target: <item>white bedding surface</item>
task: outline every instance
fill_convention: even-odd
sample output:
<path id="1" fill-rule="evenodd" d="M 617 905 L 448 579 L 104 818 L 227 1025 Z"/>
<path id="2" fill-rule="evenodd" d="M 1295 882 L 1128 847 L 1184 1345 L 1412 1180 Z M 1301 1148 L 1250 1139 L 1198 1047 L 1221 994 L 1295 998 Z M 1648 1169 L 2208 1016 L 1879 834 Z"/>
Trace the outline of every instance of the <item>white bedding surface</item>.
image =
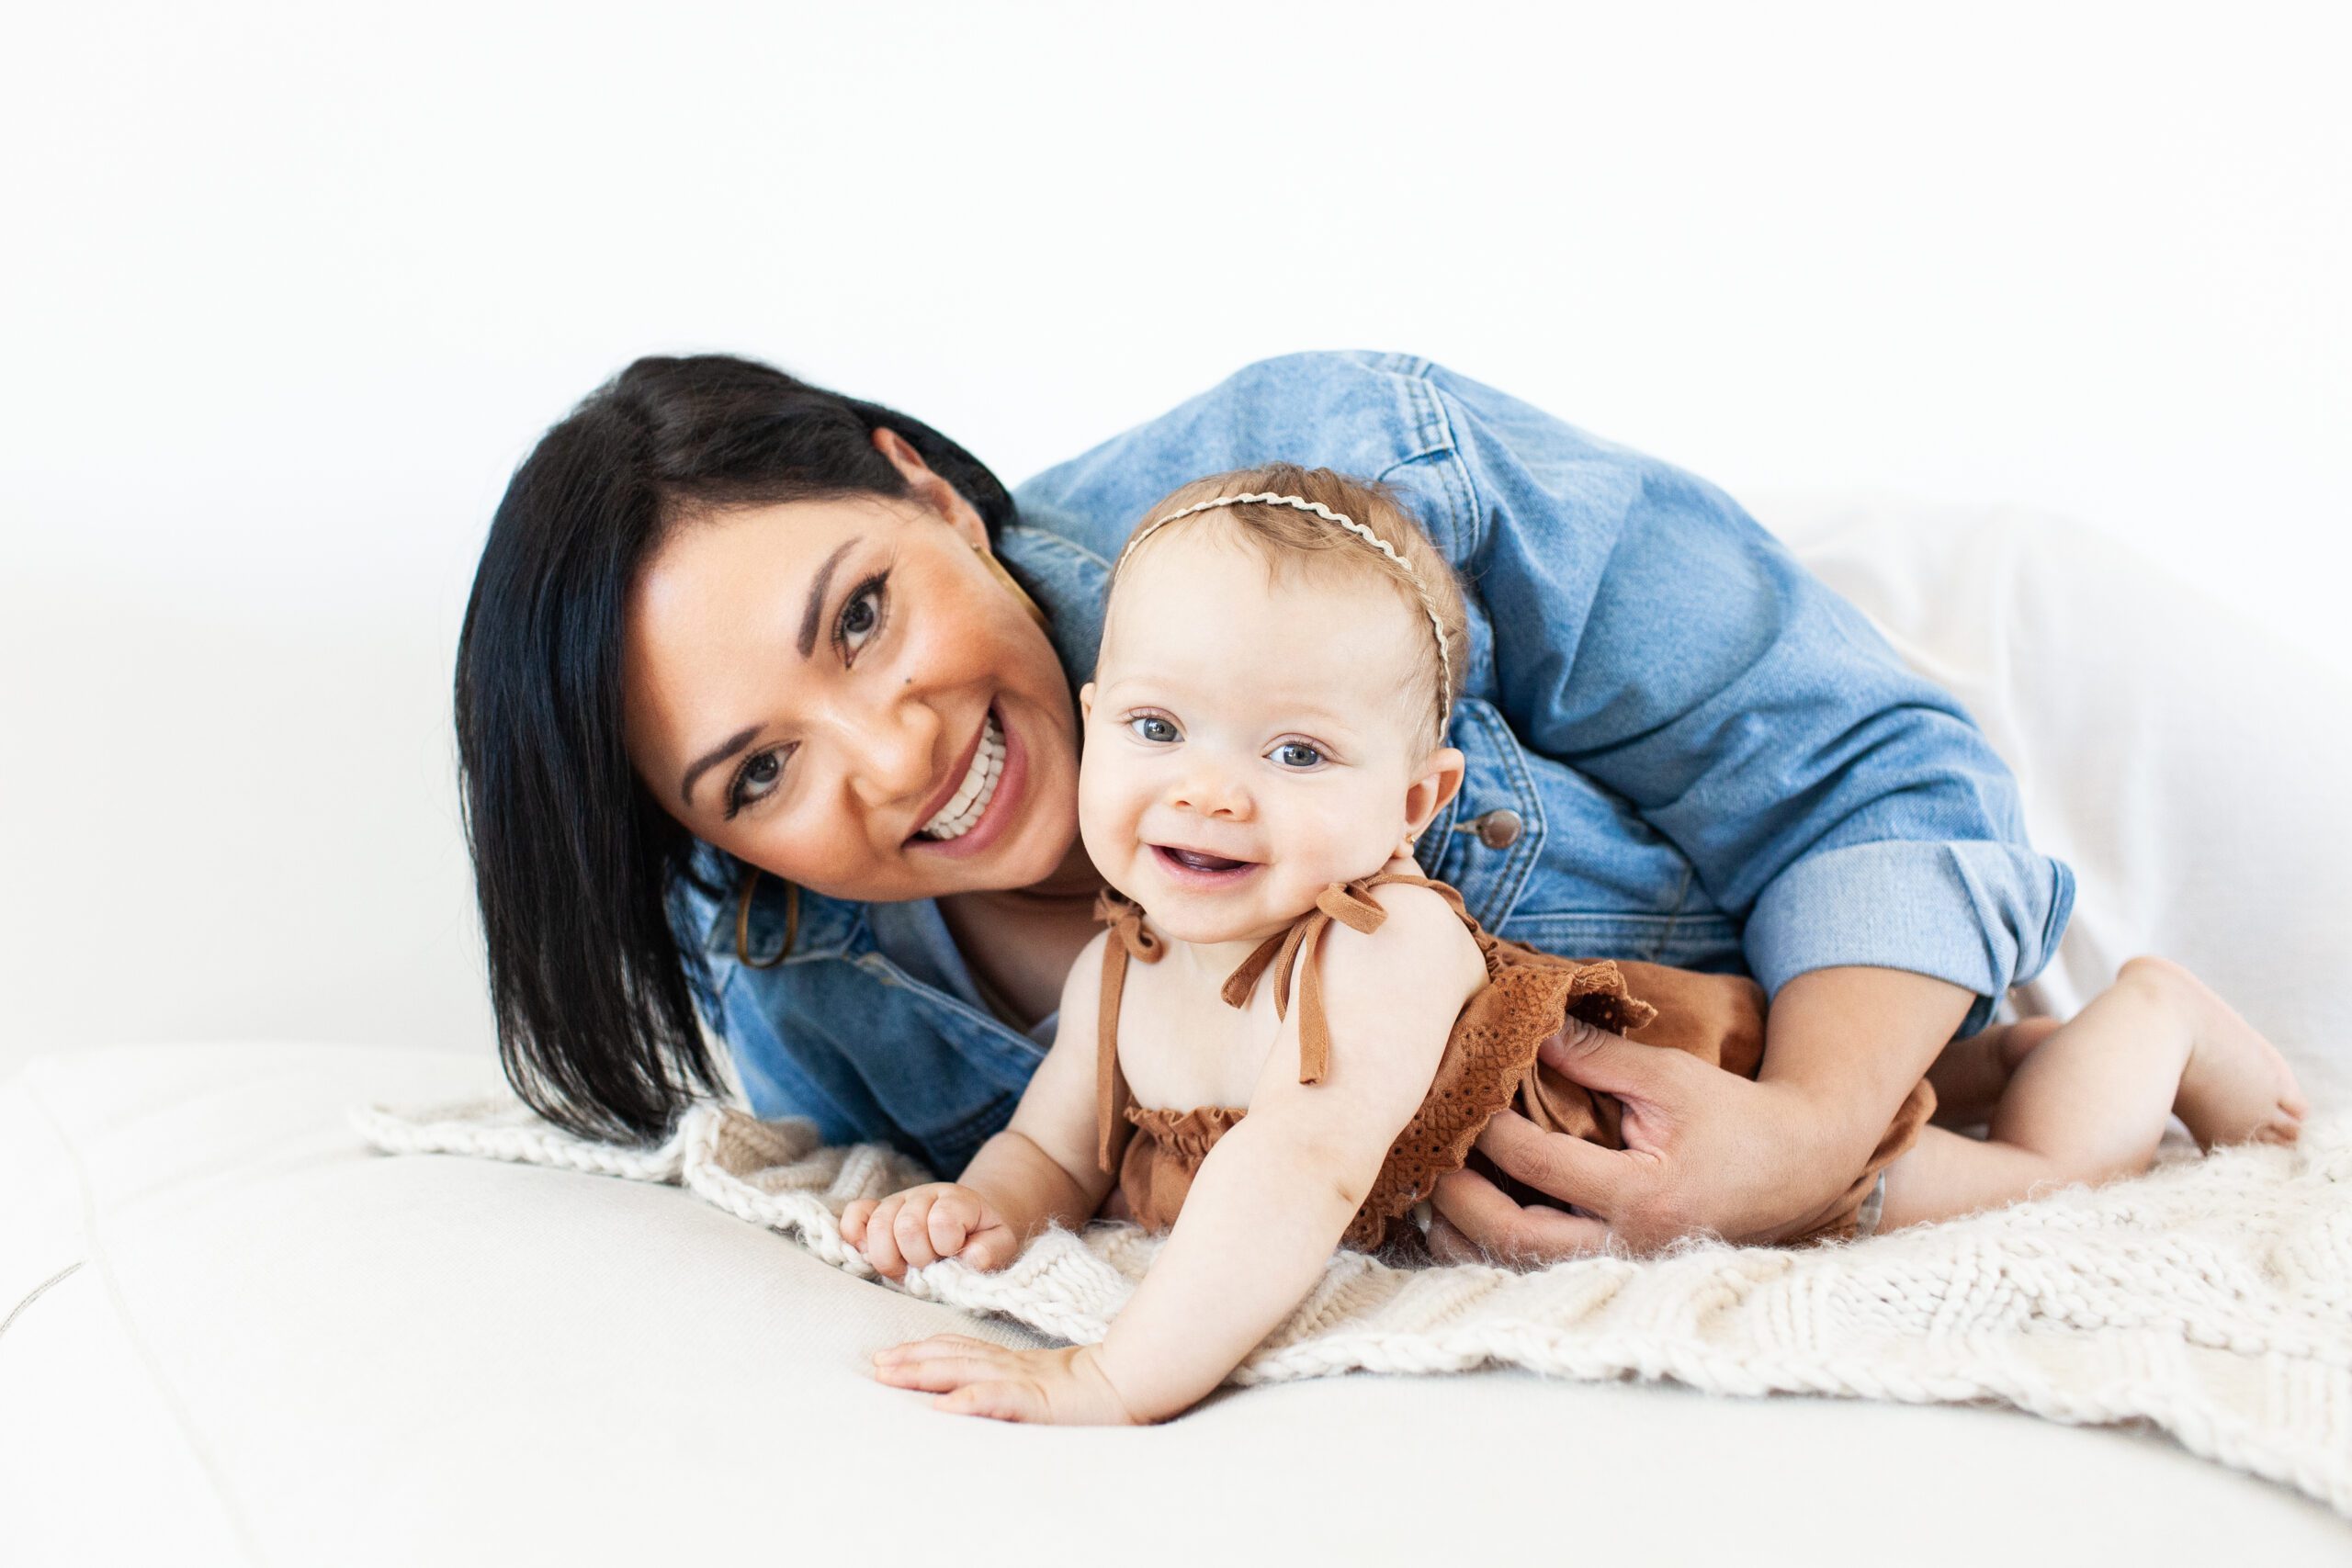
<path id="1" fill-rule="evenodd" d="M 354 1103 L 461 1098 L 495 1086 L 485 1064 L 434 1052 L 285 1045 L 109 1048 L 41 1059 L 0 1093 L 0 1288 L 9 1303 L 78 1259 L 0 1336 L 0 1525 L 9 1562 L 481 1564 L 716 1559 L 910 1545 L 935 1529 L 950 1562 L 1060 1562 L 1199 1560 L 1204 1534 L 1251 1543 L 1249 1559 L 1423 1563 L 1558 1553 L 1547 1519 L 1574 1518 L 1574 1549 L 1623 1561 L 1982 1563 L 1988 1550 L 2021 1564 L 2261 1555 L 2271 1565 L 2345 1562 L 2352 1526 L 2282 1488 L 2224 1471 L 2140 1432 L 2064 1427 L 2001 1411 L 1699 1396 L 1669 1386 L 1554 1383 L 1521 1374 L 1342 1379 L 1227 1393 L 1167 1427 L 1114 1433 L 1015 1428 L 943 1416 L 862 1375 L 870 1349 L 947 1325 L 1016 1340 L 1020 1333 L 851 1279 L 673 1189 L 472 1159 L 373 1155 L 344 1121 Z"/>
<path id="2" fill-rule="evenodd" d="M 2311 1117 L 2297 1146 L 2167 1147 L 2142 1179 L 2063 1188 L 1973 1215 L 1837 1247 L 1779 1249 L 1698 1243 L 1657 1258 L 1592 1258 L 1524 1273 L 1490 1267 L 1401 1268 L 1342 1250 L 1227 1380 L 1241 1388 L 1359 1373 L 1435 1373 L 1514 1368 L 1566 1381 L 1661 1380 L 1726 1396 L 1826 1395 L 1910 1404 L 2007 1405 L 2075 1425 L 2152 1425 L 2205 1459 L 2292 1487 L 2352 1520 L 2352 1115 Z M 901 1190 L 925 1173 L 888 1145 L 824 1145 L 807 1121 L 763 1122 L 729 1105 L 695 1106 L 656 1148 L 582 1140 L 548 1125 L 510 1094 L 451 1103 L 364 1108 L 351 1121 L 369 1145 L 395 1155 L 479 1157 L 682 1187 L 727 1213 L 788 1237 L 818 1259 L 864 1280 L 876 1273 L 840 1232 L 844 1206 Z M 1102 1342 L 1163 1253 L 1160 1241 L 1117 1224 L 1047 1233 L 1001 1270 L 976 1270 L 953 1258 L 910 1271 L 892 1288 L 1078 1344 Z"/>

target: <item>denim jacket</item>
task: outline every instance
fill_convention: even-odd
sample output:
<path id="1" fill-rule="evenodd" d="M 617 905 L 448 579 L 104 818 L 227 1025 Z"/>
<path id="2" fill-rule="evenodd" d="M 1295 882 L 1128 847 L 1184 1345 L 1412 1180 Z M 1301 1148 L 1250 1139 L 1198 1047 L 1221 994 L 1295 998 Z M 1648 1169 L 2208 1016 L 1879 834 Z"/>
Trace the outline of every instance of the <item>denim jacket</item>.
<path id="1" fill-rule="evenodd" d="M 1306 353 L 1256 363 L 1189 402 L 1022 484 L 998 553 L 1052 615 L 1051 634 L 1075 690 L 1093 669 L 1109 563 L 1147 506 L 1182 482 L 1216 471 L 1285 459 L 1395 485 L 1464 581 L 1469 615 L 1465 686 L 1448 735 L 1468 760 L 1464 787 L 1420 840 L 1424 871 L 1454 886 L 1487 930 L 1547 951 L 1752 974 L 1770 992 L 1815 967 L 1866 964 L 1921 972 L 1978 994 L 1962 1033 L 1983 1028 L 2007 987 L 2032 977 L 2051 958 L 2073 905 L 2072 872 L 2028 844 L 2015 780 L 1953 696 L 1907 671 L 1866 621 L 1713 485 L 1419 358 L 1366 353 Z M 876 916 L 875 906 L 805 894 L 792 952 L 769 970 L 737 962 L 733 905 L 681 889 L 676 923 L 710 965 L 702 1002 L 759 1114 L 810 1116 L 831 1140 L 887 1140 L 950 1176 L 1007 1120 L 1046 1047 L 981 1006 L 933 908 L 899 906 Z M 750 951 L 773 953 L 784 936 L 782 889 L 763 877 L 750 917 Z M 910 965 L 910 931 L 928 932 L 930 961 Z M 707 869 L 723 884 L 734 868 L 706 845 Z"/>

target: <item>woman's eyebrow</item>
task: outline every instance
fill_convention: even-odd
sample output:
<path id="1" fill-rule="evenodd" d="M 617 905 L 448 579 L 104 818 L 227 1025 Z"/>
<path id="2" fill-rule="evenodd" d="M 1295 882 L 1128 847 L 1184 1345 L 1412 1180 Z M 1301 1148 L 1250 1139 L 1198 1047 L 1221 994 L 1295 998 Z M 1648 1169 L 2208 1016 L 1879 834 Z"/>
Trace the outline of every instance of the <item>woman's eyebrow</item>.
<path id="1" fill-rule="evenodd" d="M 703 773 L 748 746 L 760 732 L 762 727 L 754 724 L 734 734 L 690 764 L 683 776 L 680 792 L 682 803 L 691 809 L 693 786 Z"/>
<path id="2" fill-rule="evenodd" d="M 818 630 L 827 586 L 838 562 L 858 541 L 854 537 L 839 545 L 820 567 L 810 585 L 797 639 L 797 649 L 804 660 L 811 656 Z"/>

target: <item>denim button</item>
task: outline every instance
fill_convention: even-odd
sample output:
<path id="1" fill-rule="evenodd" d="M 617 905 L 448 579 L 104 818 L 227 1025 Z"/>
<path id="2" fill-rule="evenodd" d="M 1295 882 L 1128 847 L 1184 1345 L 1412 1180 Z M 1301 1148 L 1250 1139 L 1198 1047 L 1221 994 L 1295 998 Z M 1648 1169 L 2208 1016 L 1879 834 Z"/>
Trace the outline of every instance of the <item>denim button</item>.
<path id="1" fill-rule="evenodd" d="M 1523 828 L 1522 818 L 1516 811 L 1506 807 L 1487 812 L 1474 820 L 1473 826 L 1480 841 L 1490 849 L 1504 849 L 1518 841 Z"/>

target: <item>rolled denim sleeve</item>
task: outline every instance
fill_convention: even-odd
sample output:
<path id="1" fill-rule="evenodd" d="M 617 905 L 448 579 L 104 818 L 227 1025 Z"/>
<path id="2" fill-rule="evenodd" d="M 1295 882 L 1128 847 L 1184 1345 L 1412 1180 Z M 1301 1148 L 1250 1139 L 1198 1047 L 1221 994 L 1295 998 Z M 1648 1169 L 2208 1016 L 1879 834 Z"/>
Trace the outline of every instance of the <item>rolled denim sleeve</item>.
<path id="1" fill-rule="evenodd" d="M 1743 922 L 1745 956 L 1769 993 L 1807 970 L 1843 965 L 1891 966 L 1946 979 L 1978 994 L 1962 1032 L 1983 1027 L 2002 993 L 2048 963 L 2072 908 L 2072 873 L 2029 844 L 2014 778 L 1955 697 L 1909 671 L 1858 610 L 1833 593 L 1721 491 L 1667 464 L 1592 438 L 1529 405 L 1459 377 L 1431 372 L 1464 473 L 1480 505 L 1468 571 L 1490 615 L 1498 706 L 1525 742 L 1619 793 L 1684 852 L 1714 903 Z"/>

